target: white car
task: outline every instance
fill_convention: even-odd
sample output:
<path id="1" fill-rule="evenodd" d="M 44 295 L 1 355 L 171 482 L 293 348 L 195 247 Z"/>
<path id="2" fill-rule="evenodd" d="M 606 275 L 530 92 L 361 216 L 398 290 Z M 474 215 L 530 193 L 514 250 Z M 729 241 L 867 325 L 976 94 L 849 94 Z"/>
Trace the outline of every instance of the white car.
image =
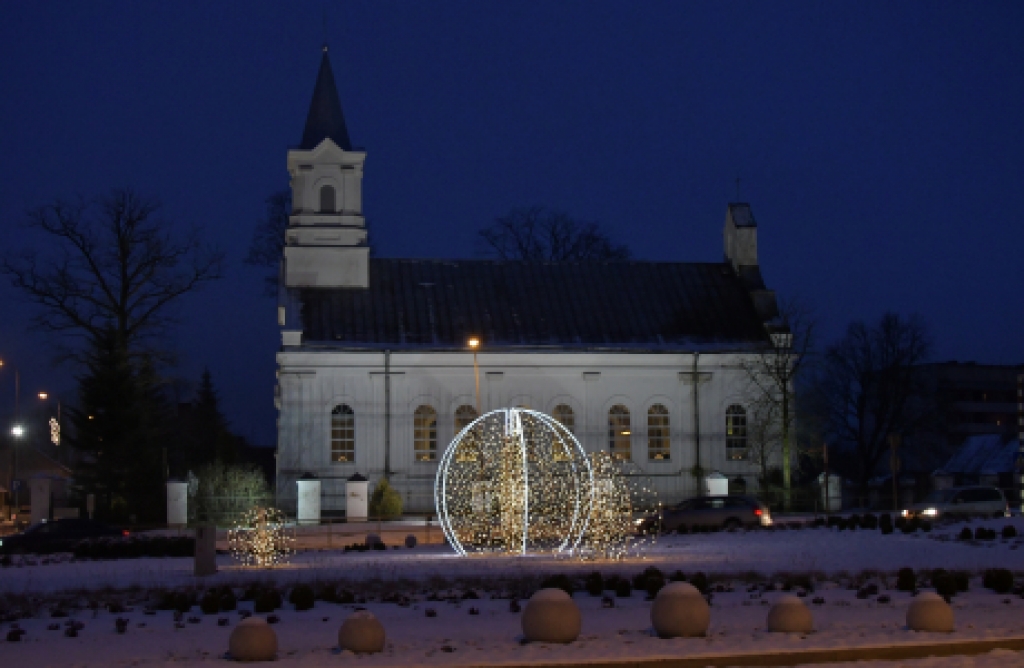
<path id="1" fill-rule="evenodd" d="M 933 491 L 921 502 L 913 505 L 902 511 L 902 516 L 908 518 L 919 517 L 925 519 L 978 516 L 985 517 L 1000 517 L 1009 516 L 1009 507 L 1003 494 L 999 489 L 992 487 L 972 486 Z"/>

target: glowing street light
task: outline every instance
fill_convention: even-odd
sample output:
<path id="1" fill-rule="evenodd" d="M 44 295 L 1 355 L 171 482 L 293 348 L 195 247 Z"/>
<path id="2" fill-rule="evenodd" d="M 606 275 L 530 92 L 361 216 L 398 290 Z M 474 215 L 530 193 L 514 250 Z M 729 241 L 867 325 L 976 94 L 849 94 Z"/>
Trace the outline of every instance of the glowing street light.
<path id="1" fill-rule="evenodd" d="M 17 438 L 21 438 L 25 432 L 23 425 L 17 424 L 12 427 L 11 432 L 12 435 Z"/>
<path id="2" fill-rule="evenodd" d="M 480 416 L 480 394 L 479 371 L 477 356 L 477 352 L 480 345 L 480 339 L 474 336 L 468 339 L 467 344 L 473 352 L 473 358 L 475 382 L 476 411 L 476 415 Z"/>

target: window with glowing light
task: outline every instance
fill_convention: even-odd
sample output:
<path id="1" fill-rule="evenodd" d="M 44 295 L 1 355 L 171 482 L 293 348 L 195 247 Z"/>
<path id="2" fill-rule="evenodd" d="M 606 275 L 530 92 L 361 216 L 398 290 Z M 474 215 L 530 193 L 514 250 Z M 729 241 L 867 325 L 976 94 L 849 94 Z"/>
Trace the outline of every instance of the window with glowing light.
<path id="1" fill-rule="evenodd" d="M 454 434 L 457 435 L 467 426 L 473 422 L 478 416 L 475 407 L 468 405 L 462 405 L 455 409 L 454 418 Z M 456 454 L 456 461 L 463 462 L 472 461 L 476 461 L 478 457 L 478 449 L 475 442 L 475 433 L 468 433 L 463 440 L 465 447 L 459 448 Z"/>
<path id="2" fill-rule="evenodd" d="M 319 212 L 324 213 L 334 213 L 336 210 L 336 206 L 335 189 L 329 185 L 325 185 L 320 188 L 319 195 Z"/>
<path id="3" fill-rule="evenodd" d="M 333 462 L 344 463 L 354 462 L 355 446 L 354 411 L 345 403 L 334 407 L 331 414 L 331 458 Z"/>
<path id="4" fill-rule="evenodd" d="M 670 459 L 670 431 L 669 412 L 667 408 L 660 404 L 654 404 L 649 408 L 647 418 L 648 456 L 649 460 L 656 461 L 666 461 Z"/>
<path id="5" fill-rule="evenodd" d="M 631 459 L 631 439 L 630 412 L 624 405 L 615 405 L 609 410 L 608 421 L 609 450 L 613 460 L 626 461 Z"/>
<path id="6" fill-rule="evenodd" d="M 747 413 L 744 407 L 735 404 L 728 407 L 726 411 L 726 455 L 729 460 L 746 460 L 748 455 Z"/>
<path id="7" fill-rule="evenodd" d="M 431 406 L 421 405 L 414 412 L 414 456 L 417 461 L 425 462 L 437 460 L 437 413 Z"/>

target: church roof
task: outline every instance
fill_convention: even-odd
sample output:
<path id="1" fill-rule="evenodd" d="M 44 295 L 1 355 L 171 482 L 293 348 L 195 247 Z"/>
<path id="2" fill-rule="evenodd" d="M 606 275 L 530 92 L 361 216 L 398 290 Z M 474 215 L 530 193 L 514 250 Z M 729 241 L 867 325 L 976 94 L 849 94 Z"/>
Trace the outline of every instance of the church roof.
<path id="1" fill-rule="evenodd" d="M 727 263 L 597 262 L 539 262 L 472 260 L 369 259 L 369 288 L 302 289 L 293 293 L 302 303 L 303 340 L 308 344 L 322 343 L 350 347 L 463 348 L 469 335 L 481 336 L 487 349 L 502 347 L 612 348 L 617 349 L 691 350 L 699 347 L 736 348 L 767 342 L 767 333 L 747 286 Z"/>
<path id="2" fill-rule="evenodd" d="M 299 150 L 312 150 L 326 138 L 330 138 L 341 148 L 346 151 L 351 151 L 352 147 L 328 55 L 327 48 L 324 47 L 323 54 Z"/>

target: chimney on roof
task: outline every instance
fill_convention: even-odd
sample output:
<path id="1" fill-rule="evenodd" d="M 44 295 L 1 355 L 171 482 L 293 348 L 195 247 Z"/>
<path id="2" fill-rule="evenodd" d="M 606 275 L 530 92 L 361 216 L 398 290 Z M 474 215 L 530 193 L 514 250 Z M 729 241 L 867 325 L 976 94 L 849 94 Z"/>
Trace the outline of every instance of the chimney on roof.
<path id="1" fill-rule="evenodd" d="M 743 266 L 754 267 L 758 266 L 757 239 L 757 227 L 749 204 L 743 203 L 732 203 L 728 205 L 724 231 L 724 248 L 726 260 L 731 263 L 734 268 L 738 273 Z"/>

